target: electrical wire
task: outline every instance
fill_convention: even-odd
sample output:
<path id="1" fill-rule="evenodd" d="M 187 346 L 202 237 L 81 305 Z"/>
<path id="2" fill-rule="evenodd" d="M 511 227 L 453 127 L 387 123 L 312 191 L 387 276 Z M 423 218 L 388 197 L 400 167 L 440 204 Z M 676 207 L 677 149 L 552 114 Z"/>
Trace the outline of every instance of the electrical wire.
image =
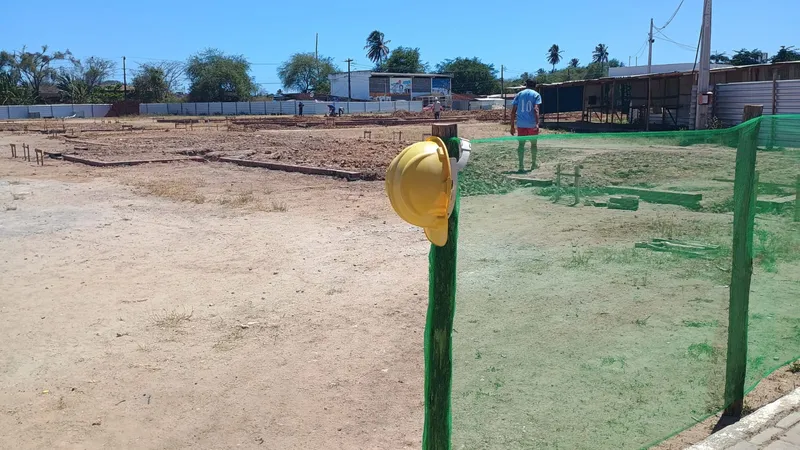
<path id="1" fill-rule="evenodd" d="M 648 44 L 648 40 L 646 39 L 643 44 L 634 56 L 634 58 L 638 58 L 644 51 L 646 48 Z"/>
<path id="2" fill-rule="evenodd" d="M 683 44 L 673 40 L 662 32 L 657 30 L 656 32 L 661 36 L 660 40 L 661 39 L 676 45 L 686 50 L 692 51 L 697 49 L 697 47 L 695 47 L 685 44 Z"/>
<path id="3" fill-rule="evenodd" d="M 665 24 L 661 27 L 653 27 L 657 30 L 662 30 L 666 28 L 672 21 L 674 19 L 681 8 L 685 0 L 681 0 L 678 6 L 672 15 Z"/>

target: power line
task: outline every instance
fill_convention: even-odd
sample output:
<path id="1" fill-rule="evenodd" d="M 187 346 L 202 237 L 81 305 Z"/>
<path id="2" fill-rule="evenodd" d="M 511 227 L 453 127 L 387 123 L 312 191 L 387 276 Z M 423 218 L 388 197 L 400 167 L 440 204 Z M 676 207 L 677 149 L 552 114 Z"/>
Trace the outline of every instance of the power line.
<path id="1" fill-rule="evenodd" d="M 678 6 L 672 15 L 666 23 L 661 27 L 655 27 L 656 30 L 662 30 L 666 28 L 672 21 L 676 16 L 678 12 L 682 6 L 685 0 L 681 0 Z"/>
<path id="2" fill-rule="evenodd" d="M 648 42 L 647 38 L 643 43 L 639 50 L 638 50 L 634 56 L 636 58 L 637 58 L 643 53 L 647 46 Z"/>
<path id="3" fill-rule="evenodd" d="M 674 44 L 687 50 L 691 50 L 692 51 L 696 50 L 696 47 L 695 47 L 675 41 L 667 36 L 662 31 L 656 30 L 656 32 L 660 35 L 662 39 L 666 41 Z"/>

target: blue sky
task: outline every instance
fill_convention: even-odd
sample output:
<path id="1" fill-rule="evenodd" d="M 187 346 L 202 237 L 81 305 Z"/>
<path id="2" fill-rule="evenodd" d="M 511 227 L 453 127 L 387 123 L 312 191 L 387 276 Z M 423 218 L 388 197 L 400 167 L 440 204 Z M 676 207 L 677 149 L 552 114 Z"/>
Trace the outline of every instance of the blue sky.
<path id="1" fill-rule="evenodd" d="M 479 56 L 483 61 L 506 66 L 509 77 L 550 66 L 545 59 L 546 50 L 555 42 L 564 50 L 564 64 L 573 57 L 589 63 L 594 46 L 601 42 L 609 46 L 610 56 L 626 63 L 639 52 L 639 64 L 646 64 L 646 36 L 651 16 L 659 27 L 667 21 L 681 0 L 644 1 L 622 0 L 611 2 L 581 0 L 541 2 L 495 3 L 475 0 L 403 1 L 316 1 L 286 2 L 141 0 L 127 3 L 86 0 L 71 2 L 49 0 L 32 7 L 28 2 L 6 1 L 0 18 L 0 48 L 10 50 L 47 44 L 53 49 L 70 49 L 77 57 L 100 56 L 120 61 L 115 77 L 121 79 L 121 56 L 127 56 L 129 69 L 153 60 L 185 60 L 188 55 L 211 46 L 229 53 L 243 54 L 253 63 L 252 74 L 270 93 L 281 87 L 276 72 L 277 65 L 296 52 L 314 51 L 315 33 L 319 33 L 319 54 L 332 57 L 344 69 L 347 57 L 355 59 L 354 70 L 372 67 L 363 50 L 367 34 L 375 28 L 383 31 L 393 46 L 420 47 L 423 59 L 432 66 L 446 58 Z M 800 45 L 796 26 L 797 0 L 766 0 L 762 9 L 742 0 L 716 0 L 714 8 L 712 48 L 732 54 L 734 49 L 756 47 L 773 55 L 781 45 Z M 697 43 L 703 0 L 687 0 L 664 33 L 673 41 L 694 47 Z M 654 45 L 654 63 L 694 62 L 694 52 L 659 38 Z M 34 8 L 47 13 L 33 13 Z"/>

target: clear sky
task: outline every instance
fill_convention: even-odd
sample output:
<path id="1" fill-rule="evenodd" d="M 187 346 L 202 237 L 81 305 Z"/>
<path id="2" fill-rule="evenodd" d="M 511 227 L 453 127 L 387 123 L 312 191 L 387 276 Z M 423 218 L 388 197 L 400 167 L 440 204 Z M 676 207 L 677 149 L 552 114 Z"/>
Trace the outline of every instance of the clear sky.
<path id="1" fill-rule="evenodd" d="M 651 16 L 659 28 L 669 19 L 681 0 L 619 0 L 611 2 L 580 0 L 537 2 L 500 2 L 471 0 L 405 1 L 277 1 L 142 0 L 131 2 L 45 0 L 37 3 L 5 0 L 0 13 L 0 48 L 10 50 L 47 44 L 52 49 L 70 49 L 76 57 L 98 56 L 120 61 L 115 78 L 121 79 L 121 56 L 127 56 L 129 70 L 141 62 L 157 60 L 184 60 L 191 54 L 208 47 L 246 56 L 253 63 L 252 74 L 270 93 L 281 87 L 276 72 L 277 65 L 294 53 L 314 51 L 315 33 L 319 33 L 319 54 L 333 57 L 343 70 L 348 57 L 355 59 L 353 70 L 371 68 L 363 49 L 368 33 L 374 29 L 384 32 L 391 48 L 398 46 L 420 47 L 423 60 L 432 66 L 446 58 L 479 56 L 484 62 L 507 66 L 508 78 L 550 67 L 545 58 L 546 50 L 555 42 L 564 52 L 563 66 L 574 57 L 587 64 L 596 43 L 607 44 L 611 58 L 633 63 L 638 53 L 640 66 L 647 61 L 646 38 Z M 713 13 L 712 48 L 731 55 L 736 48 L 758 48 L 773 55 L 781 45 L 800 45 L 796 19 L 800 10 L 800 0 L 716 0 Z M 703 0 L 687 0 L 663 33 L 676 42 L 693 47 L 697 45 Z M 695 53 L 656 36 L 653 57 L 654 63 L 694 62 Z"/>

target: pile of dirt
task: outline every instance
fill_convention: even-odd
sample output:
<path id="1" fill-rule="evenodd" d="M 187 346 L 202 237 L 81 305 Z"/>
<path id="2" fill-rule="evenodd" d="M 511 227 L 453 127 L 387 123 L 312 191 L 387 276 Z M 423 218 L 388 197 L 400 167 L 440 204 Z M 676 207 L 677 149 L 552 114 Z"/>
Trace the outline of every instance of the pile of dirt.
<path id="1" fill-rule="evenodd" d="M 391 115 L 392 117 L 407 118 L 415 117 L 419 117 L 423 115 L 423 113 L 420 113 L 402 110 L 397 110 L 399 111 L 394 111 Z"/>
<path id="2" fill-rule="evenodd" d="M 481 110 L 472 112 L 472 114 L 476 120 L 487 121 L 502 121 L 504 118 L 504 110 L 500 109 L 494 109 L 490 110 Z M 510 113 L 506 112 L 506 117 L 508 117 Z"/>

